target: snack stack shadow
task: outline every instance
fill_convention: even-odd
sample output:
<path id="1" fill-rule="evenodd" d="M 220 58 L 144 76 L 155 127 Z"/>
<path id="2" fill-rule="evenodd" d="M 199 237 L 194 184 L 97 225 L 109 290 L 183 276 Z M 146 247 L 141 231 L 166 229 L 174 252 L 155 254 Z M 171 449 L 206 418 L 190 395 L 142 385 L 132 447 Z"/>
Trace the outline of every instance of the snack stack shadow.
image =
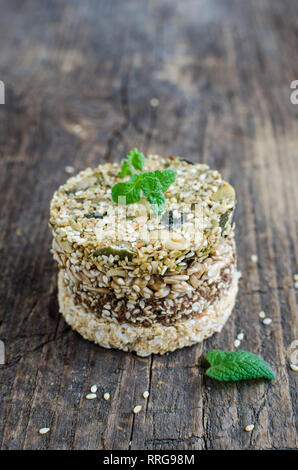
<path id="1" fill-rule="evenodd" d="M 170 168 L 177 172 L 176 179 L 165 194 L 166 202 L 165 210 L 161 216 L 153 214 L 146 200 L 128 206 L 116 204 L 111 197 L 111 189 L 119 180 L 120 163 L 100 165 L 95 169 L 86 169 L 60 187 L 52 199 L 50 224 L 53 232 L 53 253 L 59 268 L 58 293 L 60 310 L 67 322 L 84 337 L 105 347 L 133 351 L 142 357 L 156 352 L 161 354 L 199 342 L 221 329 L 231 313 L 237 296 L 239 274 L 236 265 L 236 253 L 232 220 L 235 203 L 235 192 L 232 186 L 225 182 L 217 171 L 211 171 L 207 165 L 189 163 L 176 157 L 162 158 L 154 154 L 146 159 L 145 172 Z"/>

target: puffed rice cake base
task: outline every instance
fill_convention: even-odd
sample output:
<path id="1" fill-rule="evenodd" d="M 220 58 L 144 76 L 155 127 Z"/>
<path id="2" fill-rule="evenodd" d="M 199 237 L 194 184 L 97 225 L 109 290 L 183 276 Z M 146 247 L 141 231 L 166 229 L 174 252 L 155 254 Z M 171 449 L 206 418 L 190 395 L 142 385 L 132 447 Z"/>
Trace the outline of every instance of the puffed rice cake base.
<path id="1" fill-rule="evenodd" d="M 149 327 L 127 323 L 118 324 L 95 316 L 92 312 L 87 311 L 83 306 L 75 304 L 65 285 L 62 272 L 59 272 L 58 281 L 58 299 L 60 311 L 69 325 L 86 339 L 98 344 L 103 347 L 109 349 L 113 348 L 125 351 L 132 351 L 142 357 L 152 354 L 163 354 L 198 343 L 220 331 L 228 319 L 233 309 L 238 289 L 239 272 L 235 271 L 230 287 L 214 304 L 196 318 L 176 322 L 172 326 L 167 326 L 157 323 Z"/>

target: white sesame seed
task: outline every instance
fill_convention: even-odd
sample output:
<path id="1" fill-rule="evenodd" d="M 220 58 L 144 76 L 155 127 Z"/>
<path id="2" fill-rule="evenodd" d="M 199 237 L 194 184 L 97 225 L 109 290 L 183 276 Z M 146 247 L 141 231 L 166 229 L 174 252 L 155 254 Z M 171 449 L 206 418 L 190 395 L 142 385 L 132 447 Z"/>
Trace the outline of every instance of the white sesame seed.
<path id="1" fill-rule="evenodd" d="M 294 288 L 297 289 L 298 289 L 298 282 L 297 280 L 294 284 Z"/>
<path id="2" fill-rule="evenodd" d="M 259 313 L 259 317 L 261 318 L 265 318 L 266 316 L 265 312 L 264 311 L 260 311 Z"/>
<path id="3" fill-rule="evenodd" d="M 98 396 L 94 393 L 90 393 L 86 395 L 86 399 L 90 400 L 93 399 L 94 399 Z"/>
<path id="4" fill-rule="evenodd" d="M 294 281 L 298 281 L 298 274 L 294 274 Z"/>
<path id="5" fill-rule="evenodd" d="M 192 308 L 194 312 L 198 312 L 200 308 L 200 304 L 198 302 L 194 302 L 196 303 L 193 303 Z"/>
<path id="6" fill-rule="evenodd" d="M 141 405 L 138 405 L 134 407 L 133 412 L 135 414 L 137 414 L 141 411 L 142 407 Z"/>
<path id="7" fill-rule="evenodd" d="M 158 107 L 160 103 L 158 99 L 154 97 L 150 100 L 150 105 L 153 107 Z"/>
<path id="8" fill-rule="evenodd" d="M 257 263 L 258 259 L 257 255 L 253 254 L 252 256 L 251 254 L 251 261 L 255 263 Z"/>
<path id="9" fill-rule="evenodd" d="M 240 346 L 240 340 L 238 339 L 237 338 L 234 342 L 234 346 L 236 347 Z"/>
<path id="10" fill-rule="evenodd" d="M 240 332 L 242 333 L 240 333 L 237 335 L 237 339 L 241 341 L 242 340 L 244 339 L 244 333 Z"/>
<path id="11" fill-rule="evenodd" d="M 149 392 L 148 391 L 144 391 L 143 393 L 143 397 L 146 398 L 150 397 L 149 396 Z"/>
<path id="12" fill-rule="evenodd" d="M 91 386 L 90 390 L 92 393 L 96 393 L 97 391 L 97 384 L 96 386 L 95 384 Z"/>
<path id="13" fill-rule="evenodd" d="M 292 363 L 291 362 L 290 367 L 292 370 L 297 372 L 298 370 L 298 366 L 296 364 Z"/>
<path id="14" fill-rule="evenodd" d="M 266 325 L 268 325 L 272 323 L 272 319 L 268 317 L 269 318 L 265 318 L 263 321 L 263 324 Z"/>
<path id="15" fill-rule="evenodd" d="M 250 424 L 248 425 L 243 429 L 248 432 L 249 432 L 253 430 L 254 428 L 254 424 Z"/>
<path id="16" fill-rule="evenodd" d="M 40 428 L 39 431 L 40 434 L 45 434 L 49 432 L 50 430 L 50 428 L 46 427 L 42 428 Z"/>
<path id="17" fill-rule="evenodd" d="M 104 396 L 104 398 L 107 402 L 110 398 L 110 394 L 109 393 L 105 393 Z"/>
<path id="18" fill-rule="evenodd" d="M 82 127 L 78 124 L 74 126 L 74 130 L 76 133 L 80 133 L 82 129 Z"/>
<path id="19" fill-rule="evenodd" d="M 75 173 L 74 172 L 74 168 L 71 166 L 66 166 L 65 168 L 65 172 L 69 174 Z"/>

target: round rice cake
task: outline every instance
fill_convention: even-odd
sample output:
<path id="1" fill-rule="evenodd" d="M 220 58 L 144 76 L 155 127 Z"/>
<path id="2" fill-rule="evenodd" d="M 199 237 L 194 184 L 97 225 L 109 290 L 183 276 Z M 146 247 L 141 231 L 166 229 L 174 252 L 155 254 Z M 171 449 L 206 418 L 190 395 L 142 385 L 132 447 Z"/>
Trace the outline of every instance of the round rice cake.
<path id="1" fill-rule="evenodd" d="M 70 179 L 56 191 L 51 202 L 50 220 L 53 236 L 53 254 L 59 266 L 58 294 L 60 311 L 70 325 L 84 337 L 104 347 L 133 351 L 142 356 L 170 351 L 200 342 L 222 328 L 233 308 L 238 287 L 239 274 L 236 267 L 236 252 L 232 221 L 236 201 L 234 188 L 222 179 L 220 174 L 204 164 L 193 164 L 176 157 L 163 158 L 157 155 L 150 155 L 146 160 L 143 171 L 152 171 L 170 168 L 176 172 L 176 178 L 165 194 L 165 211 L 160 215 L 154 215 L 146 199 L 130 205 L 116 204 L 111 197 L 112 187 L 120 181 L 118 174 L 122 165 L 118 163 L 107 163 L 94 169 L 88 168 Z"/>

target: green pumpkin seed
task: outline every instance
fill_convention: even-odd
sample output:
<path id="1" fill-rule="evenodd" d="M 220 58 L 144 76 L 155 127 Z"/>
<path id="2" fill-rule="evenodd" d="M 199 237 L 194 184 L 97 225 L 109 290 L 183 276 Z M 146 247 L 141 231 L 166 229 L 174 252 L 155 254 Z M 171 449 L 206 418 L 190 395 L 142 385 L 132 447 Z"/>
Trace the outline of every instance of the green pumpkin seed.
<path id="1" fill-rule="evenodd" d="M 90 214 L 85 214 L 84 216 L 89 219 L 92 218 L 99 219 L 103 219 L 107 214 L 107 212 L 103 213 L 100 213 L 94 212 Z"/>
<path id="2" fill-rule="evenodd" d="M 194 162 L 191 161 L 183 158 L 180 158 L 181 161 L 191 165 L 194 165 Z"/>
<path id="3" fill-rule="evenodd" d="M 233 216 L 234 210 L 235 209 L 230 209 L 220 216 L 219 226 L 221 227 L 222 232 L 231 224 Z"/>
<path id="4" fill-rule="evenodd" d="M 124 259 L 127 257 L 130 261 L 133 257 L 134 253 L 126 248 L 120 247 L 103 247 L 96 249 L 93 253 L 94 256 L 99 256 L 103 255 L 108 256 L 112 255 L 113 256 L 119 256 L 120 259 Z"/>

